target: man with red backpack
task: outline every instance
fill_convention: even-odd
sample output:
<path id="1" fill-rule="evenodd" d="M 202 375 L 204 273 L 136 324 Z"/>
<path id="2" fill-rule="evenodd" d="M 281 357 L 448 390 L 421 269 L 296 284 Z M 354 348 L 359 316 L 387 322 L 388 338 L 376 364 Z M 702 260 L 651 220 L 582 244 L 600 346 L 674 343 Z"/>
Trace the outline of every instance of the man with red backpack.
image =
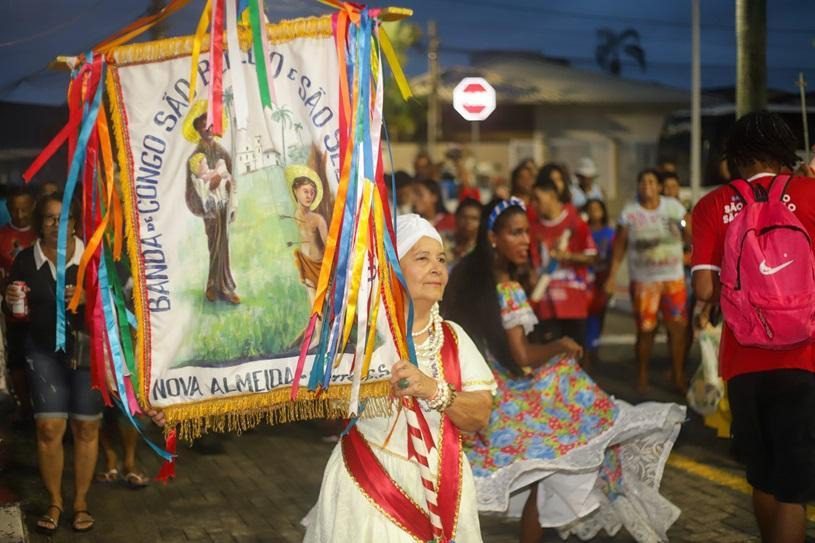
<path id="1" fill-rule="evenodd" d="M 815 259 L 812 242 L 815 237 L 815 180 L 790 174 L 799 160 L 795 152 L 797 139 L 780 117 L 765 110 L 744 115 L 734 126 L 725 148 L 729 169 L 740 180 L 721 187 L 701 199 L 693 210 L 693 287 L 698 299 L 709 304 L 721 303 L 725 322 L 719 356 L 721 375 L 727 382 L 733 420 L 732 429 L 735 453 L 746 464 L 747 480 L 753 488 L 753 503 L 763 542 L 804 542 L 806 522 L 805 504 L 815 498 L 815 316 Z"/>

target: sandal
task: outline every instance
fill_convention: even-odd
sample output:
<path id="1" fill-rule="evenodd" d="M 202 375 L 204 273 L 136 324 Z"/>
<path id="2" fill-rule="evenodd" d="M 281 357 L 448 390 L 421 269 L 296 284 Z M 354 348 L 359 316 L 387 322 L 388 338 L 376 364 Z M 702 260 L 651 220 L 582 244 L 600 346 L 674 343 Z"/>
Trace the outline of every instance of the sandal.
<path id="1" fill-rule="evenodd" d="M 118 468 L 112 468 L 112 469 L 102 472 L 96 474 L 95 478 L 96 482 L 105 483 L 112 483 L 118 481 L 120 478 L 120 474 Z"/>
<path id="2" fill-rule="evenodd" d="M 149 478 L 143 474 L 136 472 L 128 472 L 124 477 L 125 484 L 131 489 L 140 489 L 148 486 Z"/>
<path id="3" fill-rule="evenodd" d="M 95 520 L 88 510 L 79 510 L 74 512 L 72 523 L 73 531 L 78 532 L 86 532 L 91 530 L 94 526 Z M 84 519 L 79 518 L 80 515 L 84 515 Z"/>
<path id="4" fill-rule="evenodd" d="M 47 512 L 38 519 L 36 525 L 36 530 L 40 533 L 47 535 L 52 535 L 56 532 L 59 525 L 60 518 L 63 511 L 60 507 L 54 504 L 50 504 L 47 509 Z M 58 510 L 59 515 L 55 518 L 47 513 L 50 513 L 52 509 Z"/>

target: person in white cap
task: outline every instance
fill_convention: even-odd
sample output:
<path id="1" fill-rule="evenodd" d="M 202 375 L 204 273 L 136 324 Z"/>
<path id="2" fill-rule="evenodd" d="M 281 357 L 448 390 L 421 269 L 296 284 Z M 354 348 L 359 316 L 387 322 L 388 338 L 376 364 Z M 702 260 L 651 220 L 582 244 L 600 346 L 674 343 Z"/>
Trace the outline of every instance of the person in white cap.
<path id="1" fill-rule="evenodd" d="M 578 163 L 575 173 L 577 179 L 577 183 L 571 186 L 572 203 L 578 210 L 583 208 L 590 198 L 605 201 L 605 196 L 602 190 L 595 180 L 598 176 L 598 170 L 594 161 L 589 157 L 582 157 Z"/>
<path id="2" fill-rule="evenodd" d="M 441 318 L 437 309 L 448 279 L 445 251 L 438 231 L 426 220 L 415 214 L 397 216 L 397 251 L 415 313 L 412 335 L 415 343 L 418 367 L 399 358 L 390 340 L 375 352 L 371 367 L 390 367 L 394 403 L 391 416 L 361 419 L 342 437 L 327 463 L 317 504 L 303 521 L 307 528 L 304 542 L 309 543 L 347 542 L 362 543 L 436 541 L 481 542 L 474 483 L 470 466 L 461 444 L 461 432 L 478 432 L 489 421 L 496 384 L 491 372 L 476 346 L 460 326 Z M 418 398 L 435 444 L 426 458 L 434 477 L 438 504 L 438 516 L 444 529 L 444 537 L 440 539 L 434 535 L 427 507 L 421 472 L 416 459 L 409 459 L 408 430 L 405 413 L 400 410 L 398 401 L 403 395 Z"/>

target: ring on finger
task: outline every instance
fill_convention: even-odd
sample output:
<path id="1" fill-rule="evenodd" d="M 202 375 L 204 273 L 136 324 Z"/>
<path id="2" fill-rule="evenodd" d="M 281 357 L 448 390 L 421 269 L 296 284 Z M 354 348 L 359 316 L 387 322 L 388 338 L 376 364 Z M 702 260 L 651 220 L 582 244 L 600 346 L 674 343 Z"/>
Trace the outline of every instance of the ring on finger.
<path id="1" fill-rule="evenodd" d="M 410 385 L 409 380 L 406 378 L 401 378 L 397 383 L 398 388 L 403 390 L 408 388 Z"/>

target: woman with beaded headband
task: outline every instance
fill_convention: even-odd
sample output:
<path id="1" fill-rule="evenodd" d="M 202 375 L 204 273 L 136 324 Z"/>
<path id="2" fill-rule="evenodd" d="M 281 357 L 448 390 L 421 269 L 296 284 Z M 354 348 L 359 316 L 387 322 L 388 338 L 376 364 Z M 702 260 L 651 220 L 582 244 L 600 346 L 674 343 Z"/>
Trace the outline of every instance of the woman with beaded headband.
<path id="1" fill-rule="evenodd" d="M 438 305 L 447 283 L 447 264 L 441 237 L 428 221 L 414 214 L 397 217 L 397 251 L 414 309 L 413 335 L 419 367 L 399 359 L 392 342 L 388 341 L 374 353 L 372 367 L 390 368 L 394 405 L 390 416 L 359 420 L 341 439 L 327 463 L 318 502 L 305 519 L 307 543 L 341 541 L 388 543 L 427 541 L 471 543 L 481 541 L 472 472 L 461 446 L 461 433 L 480 431 L 489 418 L 495 385 L 490 369 L 469 337 L 457 324 L 440 319 Z M 424 451 L 408 439 L 408 413 L 399 409 L 399 398 L 417 397 L 434 442 Z M 435 503 L 431 506 L 425 492 L 427 485 L 432 486 Z M 433 526 L 440 527 L 443 537 Z"/>
<path id="2" fill-rule="evenodd" d="M 521 543 L 539 542 L 545 527 L 556 527 L 564 538 L 571 534 L 590 539 L 604 528 L 612 536 L 623 525 L 639 541 L 667 541 L 666 531 L 678 516 L 679 510 L 658 493 L 662 470 L 685 414 L 679 405 L 650 403 L 635 407 L 614 399 L 597 386 L 575 361 L 582 348 L 566 336 L 546 344 L 534 344 L 526 338 L 537 322 L 524 289 L 529 287 L 529 221 L 521 200 L 495 200 L 485 208 L 476 248 L 453 270 L 443 309 L 444 316 L 458 322 L 486 356 L 499 387 L 489 424 L 478 435 L 464 441 L 475 479 L 480 510 L 521 517 Z"/>

